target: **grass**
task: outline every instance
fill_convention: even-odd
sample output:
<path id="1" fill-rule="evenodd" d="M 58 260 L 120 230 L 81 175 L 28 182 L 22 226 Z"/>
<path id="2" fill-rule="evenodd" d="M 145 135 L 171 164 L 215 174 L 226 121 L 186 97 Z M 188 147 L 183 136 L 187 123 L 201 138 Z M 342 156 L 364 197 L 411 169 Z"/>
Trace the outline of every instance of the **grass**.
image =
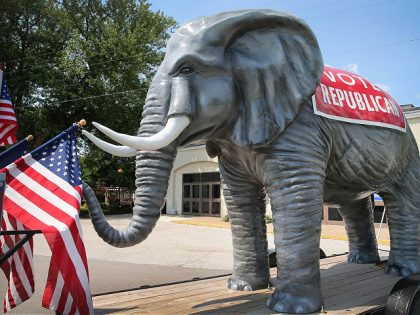
<path id="1" fill-rule="evenodd" d="M 267 215 L 265 217 L 266 224 L 270 224 L 273 223 L 273 220 L 271 216 Z M 223 222 L 229 222 L 229 219 L 230 221 L 229 215 L 225 215 L 222 219 Z"/>

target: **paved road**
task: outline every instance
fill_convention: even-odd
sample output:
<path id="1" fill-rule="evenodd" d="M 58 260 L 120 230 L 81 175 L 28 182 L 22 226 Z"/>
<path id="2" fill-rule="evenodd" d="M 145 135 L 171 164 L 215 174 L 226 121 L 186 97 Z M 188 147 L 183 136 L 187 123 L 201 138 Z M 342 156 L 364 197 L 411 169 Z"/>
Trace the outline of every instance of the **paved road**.
<path id="1" fill-rule="evenodd" d="M 128 248 L 115 248 L 102 241 L 96 234 L 89 219 L 82 220 L 86 250 L 89 262 L 91 289 L 93 294 L 97 294 L 171 282 L 187 280 L 198 277 L 206 277 L 229 273 L 232 266 L 232 248 L 230 231 L 226 229 L 185 225 L 172 222 L 173 217 L 164 216 L 159 221 L 151 235 L 142 244 Z M 42 292 L 46 282 L 46 277 L 50 259 L 50 251 L 44 239 L 40 235 L 35 237 L 35 256 L 34 260 L 37 290 L 34 297 L 17 307 L 11 314 L 54 314 L 41 307 Z M 321 246 L 327 255 L 342 253 L 347 251 L 347 241 L 321 240 Z M 109 218 L 112 225 L 118 228 L 122 228 L 126 226 L 130 216 L 115 216 Z M 6 284 L 3 276 L 0 285 L 0 297 L 4 296 L 6 291 Z M 269 234 L 269 247 L 273 248 L 273 237 Z"/>

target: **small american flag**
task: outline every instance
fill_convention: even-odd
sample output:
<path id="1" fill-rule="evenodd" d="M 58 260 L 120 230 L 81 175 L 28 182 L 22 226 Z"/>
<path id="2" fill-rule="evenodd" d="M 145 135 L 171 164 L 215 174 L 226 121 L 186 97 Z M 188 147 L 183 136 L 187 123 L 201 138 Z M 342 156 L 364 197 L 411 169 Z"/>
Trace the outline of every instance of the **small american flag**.
<path id="1" fill-rule="evenodd" d="M 42 305 L 61 314 L 93 314 L 93 306 L 89 284 L 88 267 L 85 249 L 82 239 L 82 231 L 79 217 L 82 183 L 76 150 L 76 138 L 75 131 L 79 128 L 75 125 L 0 171 L 6 173 L 6 187 L 4 201 L 4 209 L 30 229 L 41 230 L 47 241 L 52 252 L 49 274 L 43 298 Z"/>
<path id="2" fill-rule="evenodd" d="M 7 312 L 32 296 L 35 289 L 33 271 L 33 241 L 32 238 L 27 242 L 5 262 L 1 266 L 8 282 L 8 286 L 6 296 L 4 302 L 4 312 Z M 28 152 L 28 141 L 24 139 L 9 149 L 0 153 L 0 169 L 16 160 L 20 157 Z M 26 229 L 23 224 L 4 210 L 1 222 L 1 230 L 4 231 L 22 230 Z M 21 239 L 21 235 L 2 235 L 0 238 L 0 254 L 3 255 L 6 253 Z"/>
<path id="3" fill-rule="evenodd" d="M 16 134 L 18 126 L 15 114 L 10 97 L 9 91 L 4 76 L 3 67 L 0 63 L 0 146 L 3 146 L 16 143 Z"/>

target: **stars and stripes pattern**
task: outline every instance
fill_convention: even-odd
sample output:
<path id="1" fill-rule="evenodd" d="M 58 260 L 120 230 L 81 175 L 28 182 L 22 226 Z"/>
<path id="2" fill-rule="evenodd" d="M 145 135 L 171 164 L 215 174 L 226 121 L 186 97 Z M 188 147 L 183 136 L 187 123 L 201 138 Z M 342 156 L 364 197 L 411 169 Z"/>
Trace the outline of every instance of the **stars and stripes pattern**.
<path id="1" fill-rule="evenodd" d="M 15 114 L 10 97 L 9 91 L 4 75 L 3 71 L 3 67 L 0 63 L 0 146 L 10 145 L 16 143 L 16 134 L 18 126 Z"/>
<path id="2" fill-rule="evenodd" d="M 7 292 L 4 301 L 4 312 L 9 311 L 24 301 L 28 299 L 33 295 L 35 288 L 33 270 L 33 242 L 32 238 L 27 242 L 5 262 L 0 266 L 8 281 Z M 0 153 L 0 169 L 9 164 L 28 152 L 28 141 L 25 139 L 7 150 Z M 22 230 L 26 229 L 21 222 L 5 211 L 2 214 L 1 227 L 1 231 L 9 231 Z M 4 255 L 23 237 L 20 235 L 2 235 L 0 238 L 0 254 Z"/>
<path id="3" fill-rule="evenodd" d="M 76 137 L 75 132 L 78 127 L 75 125 L 38 148 L 9 165 L 0 172 L 6 172 L 6 186 L 4 202 L 4 209 L 30 229 L 38 229 L 42 231 L 52 251 L 52 255 L 48 277 L 42 303 L 44 307 L 49 308 L 61 314 L 93 314 L 93 306 L 89 284 L 88 267 L 85 249 L 82 239 L 82 231 L 79 216 L 81 198 L 82 184 L 76 149 Z"/>

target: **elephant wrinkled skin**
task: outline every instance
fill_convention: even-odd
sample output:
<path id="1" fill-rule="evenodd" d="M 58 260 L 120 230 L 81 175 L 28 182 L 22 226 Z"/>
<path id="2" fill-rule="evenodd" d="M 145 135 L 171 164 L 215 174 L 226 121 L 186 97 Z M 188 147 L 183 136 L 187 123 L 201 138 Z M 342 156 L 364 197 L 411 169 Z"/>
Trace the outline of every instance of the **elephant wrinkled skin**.
<path id="1" fill-rule="evenodd" d="M 118 231 L 107 223 L 91 189 L 86 184 L 84 192 L 95 228 L 100 236 L 112 245 L 122 247 L 135 245 L 145 239 L 156 223 L 165 197 L 170 174 L 177 147 L 193 142 L 205 142 L 209 155 L 218 156 L 223 188 L 233 235 L 234 267 L 228 286 L 236 290 L 255 290 L 269 286 L 265 216 L 265 193 L 269 195 L 273 216 L 278 272 L 275 291 L 267 303 L 268 308 L 278 312 L 303 313 L 318 311 L 324 303 L 320 287 L 319 250 L 322 203 L 336 205 L 344 219 L 349 239 L 349 262 L 372 263 L 379 259 L 373 224 L 370 195 L 377 191 L 386 203 L 391 239 L 391 250 L 386 272 L 397 275 L 406 276 L 420 272 L 419 253 L 419 220 L 420 216 L 419 173 L 419 153 L 412 133 L 379 127 L 335 121 L 314 114 L 311 99 L 323 71 L 323 63 L 316 37 L 302 20 L 288 14 L 267 10 L 247 10 L 224 13 L 197 19 L 182 26 L 169 40 L 166 55 L 153 80 L 145 104 L 138 139 L 102 128 L 103 132 L 124 146 L 100 143 L 96 137 L 84 132 L 95 142 L 107 151 L 125 156 L 136 154 L 136 195 L 132 221 L 126 229 Z M 160 146 L 147 137 L 154 135 L 161 139 L 164 134 L 172 134 L 163 148 L 150 152 L 144 143 L 153 142 L 153 148 Z M 165 123 L 172 118 L 171 125 L 177 125 L 181 117 L 184 125 L 175 131 Z"/>

